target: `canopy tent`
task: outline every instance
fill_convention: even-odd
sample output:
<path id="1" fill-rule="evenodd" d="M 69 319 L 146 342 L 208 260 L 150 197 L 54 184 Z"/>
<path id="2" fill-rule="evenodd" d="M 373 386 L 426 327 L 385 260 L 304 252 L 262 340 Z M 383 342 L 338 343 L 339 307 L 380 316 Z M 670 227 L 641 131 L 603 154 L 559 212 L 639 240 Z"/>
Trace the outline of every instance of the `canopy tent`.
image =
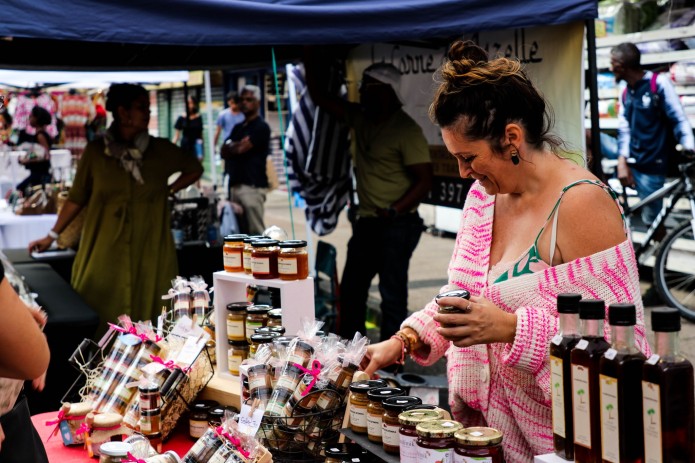
<path id="1" fill-rule="evenodd" d="M 591 19 L 597 16 L 597 0 L 530 0 L 522 2 L 510 2 L 499 0 L 163 0 L 121 0 L 117 2 L 104 2 L 96 0 L 35 0 L 29 9 L 23 0 L 6 0 L 3 5 L 3 20 L 0 27 L 0 66 L 17 68 L 86 69 L 200 69 L 268 62 L 268 46 L 276 46 L 277 57 L 299 56 L 299 46 L 306 44 L 336 44 L 445 39 L 468 32 L 566 23 L 571 21 Z"/>
<path id="2" fill-rule="evenodd" d="M 145 71 L 137 72 L 133 71 L 125 72 L 80 72 L 58 71 L 32 71 L 0 70 L 0 86 L 7 86 L 21 88 L 45 87 L 59 85 L 65 85 L 77 88 L 102 88 L 116 82 L 126 82 L 146 84 L 151 83 L 174 82 L 183 82 L 188 81 L 189 75 L 188 71 Z"/>

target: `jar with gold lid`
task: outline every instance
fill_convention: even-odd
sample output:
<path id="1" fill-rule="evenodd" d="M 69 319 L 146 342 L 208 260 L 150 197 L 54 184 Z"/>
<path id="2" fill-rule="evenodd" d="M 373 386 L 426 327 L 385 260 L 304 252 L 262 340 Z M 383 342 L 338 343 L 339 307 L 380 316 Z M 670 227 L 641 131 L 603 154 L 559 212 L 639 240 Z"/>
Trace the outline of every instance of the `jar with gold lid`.
<path id="1" fill-rule="evenodd" d="M 472 461 L 480 461 L 486 463 L 504 463 L 502 444 L 502 433 L 496 429 L 487 427 L 470 427 L 459 430 L 455 433 L 456 445 L 454 449 L 454 461 L 459 461 L 463 462 Z"/>
<path id="2" fill-rule="evenodd" d="M 303 240 L 287 240 L 279 243 L 278 269 L 281 280 L 297 280 L 306 279 L 309 274 L 309 270 L 307 246 L 307 242 Z"/>
<path id="3" fill-rule="evenodd" d="M 421 404 L 422 400 L 418 397 L 412 396 L 396 396 L 384 399 L 382 404 L 384 411 L 382 417 L 382 442 L 384 450 L 388 453 L 395 454 L 399 454 L 400 442 L 400 436 L 399 431 L 400 427 L 399 416 L 408 406 Z"/>
<path id="4" fill-rule="evenodd" d="M 255 333 L 255 329 L 266 326 L 268 319 L 268 312 L 272 307 L 268 305 L 262 305 L 252 305 L 247 308 L 245 324 L 245 333 L 246 339 L 249 344 L 251 343 L 251 336 Z"/>
<path id="5" fill-rule="evenodd" d="M 401 426 L 399 430 L 400 440 L 400 461 L 404 463 L 418 463 L 418 448 L 416 444 L 417 439 L 416 426 L 421 423 L 442 419 L 439 411 L 424 409 L 412 409 L 400 413 L 398 418 Z"/>
<path id="6" fill-rule="evenodd" d="M 239 367 L 242 361 L 248 358 L 249 354 L 249 344 L 245 341 L 228 341 L 229 345 L 228 354 L 228 369 L 229 373 L 235 376 L 239 376 Z"/>
<path id="7" fill-rule="evenodd" d="M 367 394 L 370 390 L 388 386 L 385 380 L 367 380 L 365 381 L 357 381 L 350 384 L 350 408 L 350 427 L 353 432 L 360 434 L 366 434 L 368 430 L 367 415 L 367 410 L 369 403 L 369 399 Z"/>
<path id="8" fill-rule="evenodd" d="M 421 423 L 416 426 L 416 432 L 418 436 L 416 443 L 418 450 L 418 461 L 422 463 L 436 463 L 444 461 L 451 461 L 454 453 L 453 450 L 456 444 L 455 433 L 464 427 L 460 423 L 450 420 L 434 420 Z"/>
<path id="9" fill-rule="evenodd" d="M 383 400 L 392 397 L 401 396 L 405 393 L 401 388 L 386 387 L 369 390 L 367 394 L 369 401 L 367 409 L 368 438 L 371 442 L 382 443 L 382 420 L 384 411 L 383 406 Z"/>
<path id="10" fill-rule="evenodd" d="M 267 326 L 282 326 L 282 309 L 280 308 L 272 308 L 268 313 L 268 322 Z"/>
<path id="11" fill-rule="evenodd" d="M 241 301 L 239 302 L 234 302 L 227 304 L 227 338 L 231 341 L 239 341 L 246 340 L 246 334 L 245 327 L 248 309 L 253 306 L 253 303 L 245 301 Z"/>
<path id="12" fill-rule="evenodd" d="M 260 235 L 254 235 L 246 237 L 243 241 L 244 246 L 243 251 L 243 267 L 245 273 L 251 275 L 252 273 L 252 266 L 251 262 L 252 258 L 252 250 L 253 248 L 251 243 L 259 239 L 267 239 L 267 237 Z"/>
<path id="13" fill-rule="evenodd" d="M 237 234 L 233 235 L 228 235 L 224 237 L 223 256 L 223 266 L 225 271 L 230 272 L 244 272 L 243 263 L 243 251 L 244 245 L 243 240 L 248 237 L 248 235 L 242 234 Z"/>
<path id="14" fill-rule="evenodd" d="M 253 277 L 257 279 L 271 279 L 279 277 L 278 265 L 279 249 L 278 247 L 279 241 L 269 239 L 255 240 L 251 243 L 252 249 L 251 259 L 252 273 Z"/>

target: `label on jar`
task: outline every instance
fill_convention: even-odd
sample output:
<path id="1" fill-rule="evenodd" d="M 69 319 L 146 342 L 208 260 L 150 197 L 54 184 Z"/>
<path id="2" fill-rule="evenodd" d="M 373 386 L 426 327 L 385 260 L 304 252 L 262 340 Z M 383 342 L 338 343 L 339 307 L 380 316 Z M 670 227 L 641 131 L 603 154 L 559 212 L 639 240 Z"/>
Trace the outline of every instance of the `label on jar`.
<path id="1" fill-rule="evenodd" d="M 417 437 L 413 437 L 400 434 L 400 463 L 418 463 L 418 448 L 416 444 Z"/>
<path id="2" fill-rule="evenodd" d="M 243 265 L 244 269 L 252 269 L 251 256 L 251 254 L 249 253 L 243 253 Z"/>
<path id="3" fill-rule="evenodd" d="M 224 252 L 223 263 L 224 267 L 238 268 L 242 267 L 242 252 L 237 252 L 232 251 L 232 252 Z"/>
<path id="4" fill-rule="evenodd" d="M 284 257 L 278 257 L 278 270 L 280 274 L 291 274 L 293 275 L 298 273 L 298 263 L 297 265 L 298 260 L 296 257 L 292 258 Z"/>
<path id="5" fill-rule="evenodd" d="M 337 400 L 337 396 L 333 394 L 329 393 L 323 393 L 319 398 L 316 403 L 317 407 L 322 410 L 327 410 L 332 407 L 333 403 Z"/>
<path id="6" fill-rule="evenodd" d="M 589 369 L 583 366 L 572 364 L 572 382 L 573 404 L 574 426 L 574 442 L 587 448 L 591 449 L 591 429 L 590 402 L 591 400 L 589 386 Z"/>
<path id="7" fill-rule="evenodd" d="M 235 340 L 243 340 L 245 337 L 245 322 L 243 319 L 235 320 L 231 320 L 227 319 L 227 334 L 228 338 Z"/>
<path id="8" fill-rule="evenodd" d="M 251 257 L 251 264 L 252 272 L 256 274 L 270 274 L 270 258 L 264 257 Z"/>
<path id="9" fill-rule="evenodd" d="M 250 342 L 250 336 L 254 334 L 256 329 L 259 328 L 263 327 L 263 323 L 260 321 L 249 321 L 248 318 L 245 322 L 245 334 L 248 341 Z"/>
<path id="10" fill-rule="evenodd" d="M 367 413 L 366 408 L 360 408 L 353 406 L 350 409 L 350 421 L 351 425 L 356 427 L 363 428 L 367 428 Z"/>
<path id="11" fill-rule="evenodd" d="M 376 437 L 382 437 L 382 415 L 375 416 L 368 413 L 367 417 L 367 421 L 368 435 Z"/>
<path id="12" fill-rule="evenodd" d="M 228 358 L 228 369 L 230 373 L 234 375 L 238 375 L 239 373 L 239 367 L 243 359 L 241 355 L 229 355 Z"/>
<path id="13" fill-rule="evenodd" d="M 395 425 L 389 425 L 383 422 L 382 427 L 382 441 L 384 445 L 395 447 L 399 447 L 400 441 L 399 426 Z"/>
<path id="14" fill-rule="evenodd" d="M 643 426 L 645 453 L 645 463 L 662 463 L 662 447 L 661 420 L 660 413 L 661 409 L 660 402 L 660 386 L 654 383 L 642 381 L 643 403 Z"/>
<path id="15" fill-rule="evenodd" d="M 452 463 L 452 457 L 453 449 L 433 449 L 425 448 L 418 446 L 418 463 Z"/>
<path id="16" fill-rule="evenodd" d="M 561 358 L 554 356 L 550 356 L 551 378 L 553 433 L 561 437 L 566 437 L 565 431 L 564 396 L 563 360 Z"/>
<path id="17" fill-rule="evenodd" d="M 600 411 L 602 446 L 602 457 L 605 462 L 620 463 L 620 449 L 619 420 L 618 415 L 619 411 L 618 400 L 618 379 L 603 375 L 599 375 L 600 397 Z"/>
<path id="18" fill-rule="evenodd" d="M 194 438 L 200 438 L 205 432 L 208 428 L 208 421 L 199 421 L 189 420 L 189 435 Z"/>

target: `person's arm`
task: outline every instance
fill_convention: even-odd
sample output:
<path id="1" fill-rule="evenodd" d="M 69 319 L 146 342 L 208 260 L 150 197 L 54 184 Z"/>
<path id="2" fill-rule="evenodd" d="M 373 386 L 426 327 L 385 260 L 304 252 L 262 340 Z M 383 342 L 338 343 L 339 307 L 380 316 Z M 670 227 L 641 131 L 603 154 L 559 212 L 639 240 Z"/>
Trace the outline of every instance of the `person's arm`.
<path id="1" fill-rule="evenodd" d="M 665 114 L 671 121 L 675 137 L 685 150 L 691 151 L 695 150 L 695 140 L 692 127 L 680 101 L 672 82 L 667 74 L 658 74 L 657 81 L 663 93 L 663 106 Z"/>
<path id="2" fill-rule="evenodd" d="M 28 246 L 28 252 L 43 252 L 50 248 L 52 244 L 60 233 L 74 220 L 82 209 L 82 206 L 69 200 L 66 200 L 56 221 L 55 225 L 51 228 L 51 233 L 55 234 L 55 238 L 49 234 L 46 237 L 30 242 Z"/>
<path id="3" fill-rule="evenodd" d="M 433 168 L 431 163 L 420 163 L 422 164 L 407 165 L 406 169 L 413 180 L 410 187 L 406 191 L 399 199 L 392 203 L 390 207 L 394 209 L 396 214 L 407 213 L 417 206 L 427 195 L 431 191 L 433 176 Z M 380 215 L 388 215 L 388 210 L 380 210 L 376 211 Z"/>
<path id="4" fill-rule="evenodd" d="M 169 185 L 169 189 L 170 193 L 174 194 L 179 191 L 183 189 L 197 181 L 202 175 L 203 172 L 202 169 L 199 171 L 186 173 L 182 173 L 173 183 Z"/>
<path id="5" fill-rule="evenodd" d="M 221 133 L 221 126 L 218 124 L 216 127 L 216 131 L 214 137 L 214 145 L 212 146 L 217 147 L 218 145 L 219 137 Z"/>
<path id="6" fill-rule="evenodd" d="M 630 186 L 634 184 L 631 171 L 626 160 L 630 157 L 630 143 L 631 133 L 630 126 L 625 114 L 625 100 L 627 97 L 626 92 L 620 92 L 621 103 L 619 106 L 618 121 L 618 135 L 617 139 L 618 147 L 618 153 L 617 176 L 623 186 Z"/>
<path id="7" fill-rule="evenodd" d="M 253 144 L 250 137 L 247 136 L 236 142 L 228 140 L 224 143 L 229 143 L 230 145 L 229 149 L 225 151 L 223 158 L 227 159 L 231 156 L 237 156 L 245 153 L 252 149 L 254 145 Z"/>
<path id="8" fill-rule="evenodd" d="M 174 128 L 175 130 L 174 136 L 172 141 L 174 144 L 178 144 L 178 142 L 181 138 L 185 120 L 183 116 L 181 116 L 176 120 Z"/>
<path id="9" fill-rule="evenodd" d="M 31 311 L 21 300 L 5 278 L 0 282 L 0 304 L 2 308 L 0 312 L 0 326 L 4 327 L 0 337 L 0 377 L 29 380 L 40 377 L 47 370 L 50 358 L 50 353 L 46 338 Z"/>

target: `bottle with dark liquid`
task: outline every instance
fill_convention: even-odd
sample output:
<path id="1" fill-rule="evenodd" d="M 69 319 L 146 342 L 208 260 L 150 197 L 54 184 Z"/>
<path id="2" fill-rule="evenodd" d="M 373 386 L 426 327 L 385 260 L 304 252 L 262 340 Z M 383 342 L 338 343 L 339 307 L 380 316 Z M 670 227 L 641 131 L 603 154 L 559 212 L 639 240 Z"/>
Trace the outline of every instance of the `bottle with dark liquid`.
<path id="1" fill-rule="evenodd" d="M 679 353 L 678 334 L 681 328 L 680 315 L 676 309 L 654 309 L 652 313 L 652 328 L 655 333 L 655 341 L 656 353 L 646 361 L 643 367 L 642 385 L 645 463 L 683 463 L 695 461 L 695 424 L 694 373 L 692 363 Z"/>
<path id="2" fill-rule="evenodd" d="M 644 459 L 642 428 L 641 381 L 643 365 L 646 358 L 635 345 L 634 328 L 636 321 L 636 310 L 634 304 L 611 304 L 609 308 L 609 323 L 611 327 L 611 348 L 606 351 L 600 361 L 599 369 L 600 409 L 602 444 L 602 462 L 607 463 L 642 463 Z"/>
<path id="3" fill-rule="evenodd" d="M 559 318 L 559 332 L 552 340 L 550 346 L 551 388 L 554 451 L 559 456 L 568 460 L 574 460 L 574 433 L 572 413 L 572 390 L 570 357 L 571 351 L 580 339 L 579 328 L 579 303 L 582 295 L 571 293 L 562 293 L 557 296 L 557 307 Z"/>
<path id="4" fill-rule="evenodd" d="M 605 307 L 603 300 L 580 300 L 579 305 L 579 312 L 581 323 L 581 339 L 571 352 L 572 390 L 574 434 L 574 455 L 576 463 L 601 463 L 601 458 L 600 412 L 599 387 L 599 364 L 601 356 L 610 348 L 610 344 L 604 340 L 604 329 Z"/>

